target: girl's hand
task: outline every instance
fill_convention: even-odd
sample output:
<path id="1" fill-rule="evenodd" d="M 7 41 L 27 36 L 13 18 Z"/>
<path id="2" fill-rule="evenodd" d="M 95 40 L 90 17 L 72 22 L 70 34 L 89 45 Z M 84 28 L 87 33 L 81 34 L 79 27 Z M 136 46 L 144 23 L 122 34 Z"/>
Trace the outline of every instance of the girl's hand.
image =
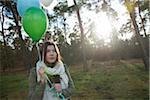
<path id="1" fill-rule="evenodd" d="M 43 76 L 44 74 L 44 68 L 42 67 L 38 70 L 39 74 L 39 75 Z"/>
<path id="2" fill-rule="evenodd" d="M 45 81 L 44 72 L 44 68 L 42 66 L 38 71 L 41 78 L 41 83 L 43 83 L 44 85 Z"/>
<path id="3" fill-rule="evenodd" d="M 60 93 L 62 91 L 61 84 L 59 83 L 55 83 L 54 86 L 56 90 L 56 91 Z"/>

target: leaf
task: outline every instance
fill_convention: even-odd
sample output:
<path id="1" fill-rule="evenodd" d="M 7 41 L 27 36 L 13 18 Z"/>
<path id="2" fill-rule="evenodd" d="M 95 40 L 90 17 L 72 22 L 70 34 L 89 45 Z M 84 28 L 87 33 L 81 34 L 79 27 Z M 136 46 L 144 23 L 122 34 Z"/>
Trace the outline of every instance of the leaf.
<path id="1" fill-rule="evenodd" d="M 126 6 L 129 13 L 131 13 L 134 9 L 135 4 L 136 3 L 132 2 L 127 1 L 126 3 L 125 1 L 125 6 Z"/>

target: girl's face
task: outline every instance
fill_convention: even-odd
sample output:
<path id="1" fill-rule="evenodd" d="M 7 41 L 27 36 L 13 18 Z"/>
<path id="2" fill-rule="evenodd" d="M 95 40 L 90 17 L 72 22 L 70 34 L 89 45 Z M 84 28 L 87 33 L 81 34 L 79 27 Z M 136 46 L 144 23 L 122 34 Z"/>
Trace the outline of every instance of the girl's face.
<path id="1" fill-rule="evenodd" d="M 46 55 L 46 61 L 49 63 L 54 63 L 55 62 L 57 58 L 57 54 L 53 45 L 49 45 L 47 48 Z"/>

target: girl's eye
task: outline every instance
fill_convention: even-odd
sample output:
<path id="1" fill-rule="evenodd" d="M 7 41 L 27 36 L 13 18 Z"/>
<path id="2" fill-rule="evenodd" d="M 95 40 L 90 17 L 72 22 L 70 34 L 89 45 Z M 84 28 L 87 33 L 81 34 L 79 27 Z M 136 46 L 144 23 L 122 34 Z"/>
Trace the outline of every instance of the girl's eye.
<path id="1" fill-rule="evenodd" d="M 47 52 L 50 52 L 50 50 L 47 50 Z"/>
<path id="2" fill-rule="evenodd" d="M 47 50 L 47 52 L 55 52 L 55 50 Z"/>

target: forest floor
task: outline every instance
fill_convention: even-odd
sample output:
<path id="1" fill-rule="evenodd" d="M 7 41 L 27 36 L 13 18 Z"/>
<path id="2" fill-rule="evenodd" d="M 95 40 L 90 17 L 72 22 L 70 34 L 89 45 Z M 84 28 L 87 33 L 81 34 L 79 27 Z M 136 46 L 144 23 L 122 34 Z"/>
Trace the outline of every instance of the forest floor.
<path id="1" fill-rule="evenodd" d="M 68 66 L 70 67 L 69 68 L 70 72 L 75 84 L 76 90 L 73 96 L 72 95 L 72 100 L 149 100 L 149 72 L 144 70 L 144 66 L 141 60 L 139 60 L 133 59 L 135 60 L 131 60 L 111 61 L 107 61 L 103 62 L 93 61 L 88 72 L 83 71 L 83 69 L 81 66 L 81 64 Z M 0 100 L 25 100 L 27 99 L 28 89 L 28 75 L 26 71 L 21 71 L 21 72 L 6 74 L 8 75 L 1 75 L 0 78 Z"/>

